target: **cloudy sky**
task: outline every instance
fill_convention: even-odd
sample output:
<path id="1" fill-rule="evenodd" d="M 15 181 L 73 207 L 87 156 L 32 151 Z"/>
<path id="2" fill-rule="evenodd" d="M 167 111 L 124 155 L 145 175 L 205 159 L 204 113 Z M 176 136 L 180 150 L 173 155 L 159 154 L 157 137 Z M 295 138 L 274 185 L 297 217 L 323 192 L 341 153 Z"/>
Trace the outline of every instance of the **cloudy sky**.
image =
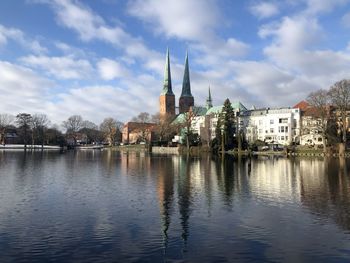
<path id="1" fill-rule="evenodd" d="M 275 107 L 294 105 L 311 91 L 321 88 L 327 88 L 338 80 L 350 77 L 350 0 L 278 0 L 274 1 L 244 0 L 104 0 L 97 1 L 59 0 L 1 0 L 0 5 L 0 113 L 46 113 L 54 123 L 59 124 L 73 114 L 78 114 L 98 124 L 106 117 L 113 117 L 124 122 L 143 111 L 155 114 L 158 110 L 158 100 L 162 87 L 166 48 L 170 48 L 171 70 L 174 90 L 177 101 L 181 91 L 185 54 L 188 49 L 192 90 L 196 105 L 204 105 L 210 84 L 215 105 L 219 105 L 228 97 L 232 101 L 240 101 L 249 109 L 252 105 Z"/>

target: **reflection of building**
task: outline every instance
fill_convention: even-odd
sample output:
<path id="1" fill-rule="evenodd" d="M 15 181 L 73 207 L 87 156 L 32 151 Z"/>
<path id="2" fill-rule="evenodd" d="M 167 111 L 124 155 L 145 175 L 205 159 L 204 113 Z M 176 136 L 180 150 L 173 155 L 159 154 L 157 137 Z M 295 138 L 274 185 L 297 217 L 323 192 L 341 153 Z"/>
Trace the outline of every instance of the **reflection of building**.
<path id="1" fill-rule="evenodd" d="M 174 191 L 174 171 L 172 171 L 172 160 L 167 157 L 163 159 L 157 159 L 157 162 L 152 164 L 159 166 L 158 167 L 157 188 L 160 213 L 162 226 L 162 230 L 164 242 L 164 247 L 167 248 L 168 234 L 168 230 L 170 226 L 171 220 L 171 215 L 173 207 Z"/>
<path id="2" fill-rule="evenodd" d="M 180 157 L 179 164 L 179 175 L 177 191 L 178 193 L 178 203 L 180 215 L 180 221 L 182 228 L 182 237 L 185 243 L 186 244 L 189 233 L 189 221 L 191 210 L 190 206 L 192 202 L 191 193 L 191 182 L 190 165 L 189 160 L 184 157 Z"/>
<path id="3" fill-rule="evenodd" d="M 300 196 L 302 204 L 312 212 L 327 218 L 329 217 L 333 219 L 337 224 L 345 229 L 350 230 L 350 216 L 349 212 L 350 204 L 350 182 L 348 174 L 348 168 L 344 159 L 332 158 L 333 159 L 306 160 L 300 161 L 300 169 L 301 191 Z"/>

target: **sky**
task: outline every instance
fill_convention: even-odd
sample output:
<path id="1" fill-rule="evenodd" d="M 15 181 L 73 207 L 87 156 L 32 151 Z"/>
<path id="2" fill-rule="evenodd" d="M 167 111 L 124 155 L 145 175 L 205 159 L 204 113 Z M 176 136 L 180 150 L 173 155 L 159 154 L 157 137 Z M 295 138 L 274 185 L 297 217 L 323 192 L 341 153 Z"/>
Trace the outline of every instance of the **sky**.
<path id="1" fill-rule="evenodd" d="M 78 115 L 97 124 L 109 116 L 125 123 L 141 112 L 157 113 L 159 109 L 159 96 L 162 91 L 166 51 L 169 47 L 173 88 L 177 103 L 181 92 L 186 50 L 189 56 L 191 87 L 196 106 L 204 105 L 210 85 L 214 105 L 222 105 L 226 98 L 243 103 L 247 107 L 289 107 L 306 98 L 309 93 L 322 88 L 327 89 L 337 81 L 350 77 L 350 0 L 274 0 L 268 1 L 252 0 L 92 0 L 1 0 L 0 5 L 0 113 L 17 114 L 21 112 L 47 114 L 51 121 L 59 125 L 71 115 Z"/>

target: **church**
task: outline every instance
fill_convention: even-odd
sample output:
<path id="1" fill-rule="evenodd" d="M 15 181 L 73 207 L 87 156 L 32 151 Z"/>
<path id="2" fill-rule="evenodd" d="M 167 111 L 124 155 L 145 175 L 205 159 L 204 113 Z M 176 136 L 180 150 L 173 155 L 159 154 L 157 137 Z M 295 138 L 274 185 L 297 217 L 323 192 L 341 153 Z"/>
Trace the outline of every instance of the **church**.
<path id="1" fill-rule="evenodd" d="M 176 116 L 176 110 L 175 95 L 172 89 L 171 73 L 170 68 L 170 63 L 169 48 L 167 51 L 166 58 L 163 89 L 160 96 L 159 100 L 160 106 L 160 116 L 164 118 L 166 116 Z M 190 108 L 194 106 L 194 98 L 191 93 L 190 78 L 189 72 L 188 53 L 186 53 L 185 66 L 181 95 L 179 99 L 178 107 L 179 111 L 178 112 L 179 114 L 183 113 L 188 112 Z"/>

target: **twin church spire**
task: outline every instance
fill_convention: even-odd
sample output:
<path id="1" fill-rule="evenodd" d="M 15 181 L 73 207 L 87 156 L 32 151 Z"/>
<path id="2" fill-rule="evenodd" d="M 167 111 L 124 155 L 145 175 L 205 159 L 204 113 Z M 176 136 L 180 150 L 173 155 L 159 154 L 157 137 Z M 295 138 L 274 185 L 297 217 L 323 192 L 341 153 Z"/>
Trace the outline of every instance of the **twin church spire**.
<path id="1" fill-rule="evenodd" d="M 160 114 L 162 117 L 170 115 L 175 115 L 175 96 L 172 90 L 172 86 L 170 68 L 170 64 L 169 49 L 167 49 L 166 61 L 165 65 L 164 80 L 163 88 L 162 92 L 160 96 Z M 194 99 L 191 93 L 190 78 L 189 71 L 188 54 L 186 51 L 185 66 L 184 75 L 183 79 L 182 90 L 181 95 L 179 99 L 179 113 L 183 113 L 189 111 L 190 107 L 194 106 Z"/>
<path id="2" fill-rule="evenodd" d="M 170 62 L 169 49 L 167 49 L 166 62 L 165 64 L 164 79 L 163 89 L 161 95 L 174 95 L 172 89 L 171 75 L 170 66 Z"/>

